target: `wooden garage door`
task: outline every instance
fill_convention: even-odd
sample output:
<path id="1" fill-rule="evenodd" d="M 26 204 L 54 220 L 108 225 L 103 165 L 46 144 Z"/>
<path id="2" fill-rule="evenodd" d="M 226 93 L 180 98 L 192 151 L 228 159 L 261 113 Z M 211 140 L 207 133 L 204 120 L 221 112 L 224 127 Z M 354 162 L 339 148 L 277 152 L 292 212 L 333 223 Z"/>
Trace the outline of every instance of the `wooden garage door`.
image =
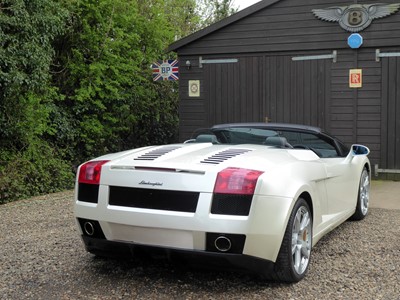
<path id="1" fill-rule="evenodd" d="M 211 64 L 205 66 L 205 75 L 207 115 L 209 125 L 230 122 L 264 122 L 267 118 L 268 122 L 279 122 L 303 124 L 322 127 L 329 130 L 331 123 L 329 116 L 331 91 L 331 73 L 332 59 L 293 61 L 293 55 L 263 56 L 239 57 L 238 63 L 228 64 Z"/>
<path id="2" fill-rule="evenodd" d="M 332 59 L 305 60 L 293 61 L 294 54 L 289 56 L 274 56 L 266 57 L 265 62 L 265 113 L 272 122 L 283 122 L 301 124 L 316 126 L 323 128 L 329 128 L 329 107 L 331 83 L 330 81 L 331 71 Z"/>
<path id="3" fill-rule="evenodd" d="M 381 58 L 382 66 L 382 97 L 381 140 L 381 152 L 380 167 L 387 169 L 400 169 L 400 57 L 389 57 L 385 58 Z M 387 52 L 394 52 L 392 49 Z"/>
<path id="4" fill-rule="evenodd" d="M 263 105 L 262 101 L 263 95 L 263 69 L 263 56 L 254 56 L 250 57 L 240 57 L 237 63 L 226 63 L 204 64 L 206 98 L 207 124 L 210 126 L 216 124 L 238 122 L 263 122 Z"/>
<path id="5" fill-rule="evenodd" d="M 364 144 L 369 147 L 371 151 L 370 158 L 373 163 L 378 163 L 381 149 L 381 64 L 375 61 L 375 49 L 361 49 L 357 50 L 349 49 L 338 50 L 337 62 L 332 64 L 331 85 L 330 116 L 329 114 L 330 123 L 328 128 L 331 133 L 339 138 L 349 145 L 356 143 Z M 362 87 L 358 88 L 349 88 L 349 69 L 362 69 Z"/>

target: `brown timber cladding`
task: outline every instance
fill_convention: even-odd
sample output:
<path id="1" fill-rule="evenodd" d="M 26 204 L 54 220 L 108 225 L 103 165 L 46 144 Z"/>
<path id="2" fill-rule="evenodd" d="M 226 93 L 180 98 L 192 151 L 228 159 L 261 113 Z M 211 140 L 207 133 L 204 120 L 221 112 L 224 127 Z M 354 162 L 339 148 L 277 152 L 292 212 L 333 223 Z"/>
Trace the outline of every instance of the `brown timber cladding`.
<path id="1" fill-rule="evenodd" d="M 381 58 L 376 62 L 376 48 L 383 52 L 400 52 L 400 11 L 386 18 L 374 20 L 370 26 L 360 33 L 364 39 L 362 47 L 356 50 L 348 48 L 347 39 L 350 33 L 345 31 L 335 22 L 324 22 L 314 17 L 310 10 L 318 8 L 376 3 L 371 1 L 264 0 L 268 3 L 273 3 L 226 26 L 202 35 L 177 48 L 180 61 L 180 119 L 180 140 L 186 140 L 197 128 L 210 126 L 217 123 L 251 121 L 265 121 L 266 116 L 270 121 L 308 124 L 321 127 L 349 144 L 356 142 L 366 144 L 372 151 L 370 158 L 382 168 L 400 169 L 400 58 Z M 356 89 L 349 87 L 349 70 L 358 68 L 363 70 L 363 87 Z M 337 63 L 331 59 L 293 61 L 291 57 L 330 54 L 337 49 Z M 205 59 L 222 58 L 238 58 L 238 63 L 216 64 L 205 64 L 199 69 L 199 55 Z M 188 97 L 188 80 L 200 80 L 200 97 Z M 191 62 L 191 69 L 184 67 L 187 60 Z M 384 3 L 396 3 L 400 1 L 389 0 Z"/>

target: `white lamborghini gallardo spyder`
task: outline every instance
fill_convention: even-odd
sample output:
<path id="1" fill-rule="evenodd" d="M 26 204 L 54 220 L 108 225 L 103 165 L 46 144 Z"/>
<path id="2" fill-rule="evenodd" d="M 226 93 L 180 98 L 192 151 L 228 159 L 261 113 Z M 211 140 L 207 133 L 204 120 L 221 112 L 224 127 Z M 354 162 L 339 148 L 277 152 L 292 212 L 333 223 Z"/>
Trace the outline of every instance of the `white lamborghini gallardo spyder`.
<path id="1" fill-rule="evenodd" d="M 369 149 L 361 145 L 352 145 L 350 149 L 337 139 L 314 127 L 284 124 L 246 123 L 218 125 L 201 132 L 193 139 L 181 144 L 145 147 L 103 156 L 82 164 L 78 170 L 75 195 L 75 216 L 86 250 L 100 256 L 130 256 L 145 248 L 146 253 L 152 250 L 187 260 L 205 260 L 209 266 L 231 266 L 252 271 L 270 279 L 296 283 L 304 277 L 309 267 L 312 248 L 320 238 L 347 219 L 362 220 L 368 213 L 371 167 L 368 157 Z"/>

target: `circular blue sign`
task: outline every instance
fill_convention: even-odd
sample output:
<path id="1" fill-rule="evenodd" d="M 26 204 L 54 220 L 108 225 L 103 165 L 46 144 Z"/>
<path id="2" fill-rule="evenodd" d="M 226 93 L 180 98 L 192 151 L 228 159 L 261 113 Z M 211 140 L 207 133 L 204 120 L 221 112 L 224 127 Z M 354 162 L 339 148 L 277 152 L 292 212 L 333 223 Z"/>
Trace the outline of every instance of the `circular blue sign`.
<path id="1" fill-rule="evenodd" d="M 360 34 L 356 33 L 352 33 L 348 38 L 348 44 L 352 49 L 356 49 L 360 48 L 363 43 L 363 38 Z"/>

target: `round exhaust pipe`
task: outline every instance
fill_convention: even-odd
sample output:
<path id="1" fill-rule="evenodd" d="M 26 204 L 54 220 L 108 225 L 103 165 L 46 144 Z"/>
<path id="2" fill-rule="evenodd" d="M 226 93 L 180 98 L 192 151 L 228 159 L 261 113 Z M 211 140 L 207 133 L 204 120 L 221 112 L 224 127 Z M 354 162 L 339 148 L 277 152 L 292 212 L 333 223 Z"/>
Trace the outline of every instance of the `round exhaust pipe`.
<path id="1" fill-rule="evenodd" d="M 83 226 L 84 230 L 85 233 L 89 236 L 93 236 L 95 232 L 95 229 L 93 224 L 91 224 L 93 223 L 88 221 L 86 222 L 85 222 Z"/>
<path id="2" fill-rule="evenodd" d="M 217 250 L 221 252 L 226 252 L 230 250 L 232 246 L 230 239 L 224 236 L 218 236 L 220 237 L 216 238 L 214 244 Z"/>

